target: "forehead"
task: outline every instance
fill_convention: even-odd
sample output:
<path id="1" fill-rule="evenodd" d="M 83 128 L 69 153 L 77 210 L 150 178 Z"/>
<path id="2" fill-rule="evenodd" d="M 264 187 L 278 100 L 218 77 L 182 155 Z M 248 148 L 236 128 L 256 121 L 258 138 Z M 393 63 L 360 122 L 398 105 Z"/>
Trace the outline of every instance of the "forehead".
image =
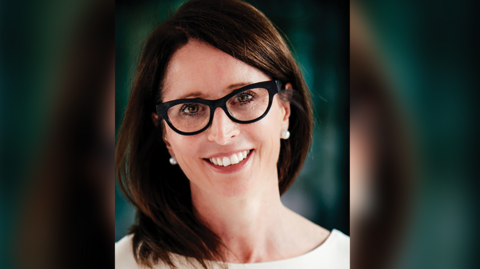
<path id="1" fill-rule="evenodd" d="M 222 51 L 205 43 L 197 41 L 189 41 L 186 45 L 179 49 L 172 57 L 165 75 L 163 93 L 163 102 L 165 102 L 185 97 L 193 93 L 201 93 L 200 98 L 209 99 L 217 99 L 222 97 L 230 92 L 229 85 L 243 83 L 247 84 L 252 83 L 270 80 L 263 72 L 241 61 L 236 59 Z"/>

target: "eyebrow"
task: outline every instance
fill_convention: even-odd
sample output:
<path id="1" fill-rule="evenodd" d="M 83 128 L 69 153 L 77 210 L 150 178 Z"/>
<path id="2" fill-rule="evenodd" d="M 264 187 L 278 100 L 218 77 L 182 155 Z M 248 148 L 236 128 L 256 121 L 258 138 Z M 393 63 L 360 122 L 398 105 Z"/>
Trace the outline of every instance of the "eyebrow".
<path id="1" fill-rule="evenodd" d="M 177 99 L 197 98 L 203 96 L 203 92 L 197 91 L 196 92 L 188 93 L 184 95 Z M 238 88 L 252 84 L 254 83 L 250 82 L 240 82 L 242 83 L 237 83 L 229 85 L 226 89 L 227 90 L 231 90 L 238 89 Z"/>

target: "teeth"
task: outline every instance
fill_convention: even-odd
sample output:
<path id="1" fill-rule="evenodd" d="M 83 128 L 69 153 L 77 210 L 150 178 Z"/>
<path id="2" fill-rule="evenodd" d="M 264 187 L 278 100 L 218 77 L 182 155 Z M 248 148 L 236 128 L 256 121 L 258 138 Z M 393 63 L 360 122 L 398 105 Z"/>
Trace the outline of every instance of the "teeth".
<path id="1" fill-rule="evenodd" d="M 235 164 L 239 163 L 239 160 L 237 155 L 235 154 L 233 154 L 230 159 L 231 163 L 231 164 Z"/>
<path id="2" fill-rule="evenodd" d="M 230 159 L 226 157 L 223 157 L 223 163 L 222 161 L 223 165 L 223 166 L 227 166 L 230 165 Z"/>
<path id="3" fill-rule="evenodd" d="M 230 157 L 216 158 L 211 158 L 209 159 L 211 163 L 212 163 L 219 166 L 227 166 L 231 165 L 236 164 L 244 160 L 247 156 L 250 151 L 244 151 L 234 154 L 233 153 Z"/>

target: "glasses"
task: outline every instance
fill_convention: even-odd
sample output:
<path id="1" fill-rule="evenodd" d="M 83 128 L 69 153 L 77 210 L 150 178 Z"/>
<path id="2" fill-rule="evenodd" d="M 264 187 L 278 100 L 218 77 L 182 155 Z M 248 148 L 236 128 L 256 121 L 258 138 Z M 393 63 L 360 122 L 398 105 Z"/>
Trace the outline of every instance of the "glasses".
<path id="1" fill-rule="evenodd" d="M 176 132 L 182 135 L 194 135 L 202 132 L 210 126 L 213 120 L 214 113 L 217 107 L 222 108 L 228 117 L 236 123 L 247 124 L 258 121 L 267 115 L 271 107 L 274 95 L 280 91 L 282 84 L 279 80 L 273 80 L 271 81 L 261 82 L 249 85 L 236 90 L 222 98 L 217 100 L 191 99 L 179 99 L 156 105 L 157 115 L 166 121 L 169 126 Z"/>

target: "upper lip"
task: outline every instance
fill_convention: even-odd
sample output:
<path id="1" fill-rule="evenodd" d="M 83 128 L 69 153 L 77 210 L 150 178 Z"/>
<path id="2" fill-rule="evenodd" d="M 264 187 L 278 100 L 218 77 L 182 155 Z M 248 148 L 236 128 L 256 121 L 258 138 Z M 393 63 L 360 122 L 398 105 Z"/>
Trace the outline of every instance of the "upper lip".
<path id="1" fill-rule="evenodd" d="M 249 149 L 235 150 L 227 152 L 219 153 L 218 153 L 214 155 L 208 156 L 210 157 L 206 157 L 203 159 L 220 158 L 225 157 L 229 157 L 234 154 L 239 153 L 244 151 L 248 151 L 252 150 L 251 148 Z"/>

